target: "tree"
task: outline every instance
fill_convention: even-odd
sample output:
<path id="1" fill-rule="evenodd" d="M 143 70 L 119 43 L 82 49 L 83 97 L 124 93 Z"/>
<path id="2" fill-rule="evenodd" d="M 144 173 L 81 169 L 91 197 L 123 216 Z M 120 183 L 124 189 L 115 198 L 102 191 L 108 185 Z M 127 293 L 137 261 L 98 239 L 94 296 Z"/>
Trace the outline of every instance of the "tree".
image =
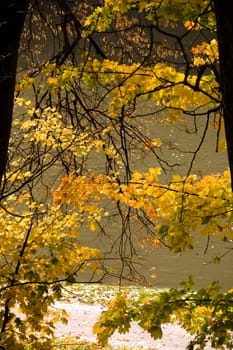
<path id="1" fill-rule="evenodd" d="M 194 231 L 198 230 L 207 237 L 213 233 L 223 240 L 232 240 L 232 195 L 229 172 L 211 175 L 193 174 L 194 163 L 211 125 L 215 127 L 217 148 L 224 148 L 223 117 L 226 130 L 230 120 L 226 107 L 229 100 L 224 101 L 222 114 L 222 94 L 229 91 L 224 87 L 225 56 L 219 52 L 221 73 L 219 77 L 215 14 L 211 1 L 177 3 L 150 1 L 106 1 L 100 4 L 87 1 L 78 4 L 62 0 L 49 2 L 35 1 L 29 5 L 20 43 L 19 68 L 15 90 L 15 113 L 9 145 L 9 158 L 2 185 L 1 218 L 2 240 L 1 251 L 1 348 L 19 349 L 28 346 L 50 350 L 55 315 L 51 315 L 50 305 L 62 295 L 63 283 L 102 282 L 107 275 L 120 280 L 146 282 L 137 270 L 137 246 L 147 238 L 153 246 L 163 245 L 176 253 L 193 247 L 195 243 Z M 225 345 L 231 347 L 232 314 L 231 310 L 232 292 L 222 293 L 216 283 L 195 293 L 191 279 L 180 288 L 165 291 L 154 297 L 144 296 L 135 302 L 122 295 L 117 296 L 95 327 L 100 341 L 104 344 L 116 328 L 126 332 L 131 321 L 135 320 L 156 338 L 161 336 L 161 324 L 176 319 L 196 338 L 190 343 L 190 350 L 198 343 L 202 348 L 209 338 L 215 347 Z M 186 134 L 201 132 L 201 137 L 191 152 L 186 170 L 180 170 L 180 164 L 166 156 L 171 144 L 146 129 L 146 123 L 154 118 L 164 125 L 182 127 Z M 104 252 L 87 246 L 82 242 L 82 230 L 100 234 L 111 243 Z M 153 159 L 154 166 L 143 170 L 136 164 L 139 157 L 147 161 Z M 226 132 L 227 148 L 231 149 L 230 130 Z M 118 230 L 113 235 L 107 231 L 115 224 Z M 25 317 L 17 316 L 16 305 Z M 216 1 L 215 10 L 217 15 L 221 12 Z M 11 108 L 6 117 L 11 120 Z M 199 119 L 204 125 L 199 131 Z M 192 117 L 191 125 L 185 121 Z M 6 142 L 3 154 L 6 159 Z M 136 238 L 134 232 L 141 232 Z M 49 322 L 45 315 L 52 317 Z"/>
<path id="2" fill-rule="evenodd" d="M 0 188 L 2 178 L 5 171 L 7 160 L 7 154 L 11 128 L 13 106 L 17 64 L 18 50 L 20 39 L 20 37 L 23 27 L 28 5 L 28 1 L 2 1 L 0 7 L 1 12 L 0 23 L 1 23 L 0 30 L 1 47 L 0 56 L 1 54 L 0 67 L 1 76 L 0 85 L 0 99 L 2 127 L 0 133 Z M 6 101 L 10 101 L 7 104 Z"/>
<path id="3" fill-rule="evenodd" d="M 220 77 L 220 87 L 222 95 L 222 103 L 223 113 L 225 128 L 227 147 L 229 163 L 230 170 L 232 175 L 233 154 L 232 151 L 232 132 L 233 128 L 232 123 L 232 104 L 231 100 L 232 90 L 231 77 L 232 71 L 231 66 L 232 50 L 232 46 L 228 42 L 228 38 L 231 37 L 233 29 L 231 23 L 229 16 L 229 8 L 227 4 L 223 4 L 218 1 L 213 1 L 216 18 L 217 30 L 219 49 L 219 55 Z M 231 182 L 233 184 L 233 179 L 231 174 Z"/>

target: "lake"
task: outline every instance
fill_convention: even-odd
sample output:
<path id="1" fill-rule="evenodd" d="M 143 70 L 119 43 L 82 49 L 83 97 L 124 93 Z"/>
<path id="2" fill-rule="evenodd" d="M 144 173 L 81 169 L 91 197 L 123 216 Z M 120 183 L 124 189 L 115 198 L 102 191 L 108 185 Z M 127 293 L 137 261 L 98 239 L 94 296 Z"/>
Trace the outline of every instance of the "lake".
<path id="1" fill-rule="evenodd" d="M 135 248 L 138 256 L 134 261 L 139 272 L 152 284 L 157 287 L 176 287 L 181 280 L 187 279 L 189 275 L 193 275 L 197 287 L 202 287 L 214 280 L 220 280 L 224 290 L 231 288 L 233 283 L 231 266 L 233 262 L 232 243 L 222 242 L 215 236 L 210 236 L 206 252 L 207 238 L 200 238 L 197 233 L 197 244 L 193 250 L 176 255 L 164 247 L 160 247 L 152 250 L 148 247 L 143 249 L 136 244 Z M 149 138 L 160 138 L 163 144 L 157 155 L 168 161 L 169 166 L 164 164 L 165 170 L 160 178 L 167 183 L 173 174 L 187 175 L 195 150 L 197 150 L 203 134 L 206 121 L 204 117 L 197 120 L 198 127 L 196 133 L 194 123 L 188 115 L 185 120 L 175 125 L 164 123 L 162 118 L 158 118 L 155 112 L 155 104 L 144 101 L 134 113 L 134 122 L 138 129 Z M 216 130 L 210 129 L 201 149 L 197 154 L 193 163 L 192 173 L 202 175 L 224 171 L 227 167 L 227 155 L 223 152 L 216 152 Z M 112 246 L 119 234 L 121 222 L 118 217 L 108 221 L 107 235 L 86 231 L 82 232 L 81 243 L 103 249 L 107 252 L 111 251 L 112 261 L 111 266 L 120 268 L 120 262 L 116 259 L 118 251 L 112 250 Z M 142 151 L 136 140 L 133 140 L 131 145 L 130 160 L 133 170 L 147 171 L 148 168 L 159 166 L 158 161 L 148 152 Z M 62 42 L 56 41 L 56 36 L 52 36 L 47 41 L 40 57 L 47 59 L 51 53 L 62 48 Z M 46 195 L 49 190 L 55 189 L 61 175 L 60 168 L 55 166 L 49 173 L 49 179 L 44 176 L 43 181 L 49 181 L 46 185 Z M 88 170 L 99 172 L 105 168 L 105 164 L 96 154 L 88 159 Z M 135 226 L 131 238 L 134 243 L 138 241 L 145 235 Z M 202 42 L 198 34 L 194 33 L 187 40 L 193 43 Z M 108 275 L 103 279 L 102 283 L 119 283 L 116 279 Z M 212 263 L 214 256 L 223 256 L 221 263 L 216 265 Z M 155 33 L 156 44 L 160 45 L 161 35 Z M 35 54 L 34 59 L 40 63 L 39 57 Z M 146 111 L 147 116 L 137 117 Z M 30 45 L 33 53 L 33 39 Z M 81 41 L 80 50 L 85 46 Z M 20 62 L 23 67 L 24 56 Z M 35 39 L 35 48 L 38 43 Z M 85 277 L 81 275 L 80 280 Z"/>

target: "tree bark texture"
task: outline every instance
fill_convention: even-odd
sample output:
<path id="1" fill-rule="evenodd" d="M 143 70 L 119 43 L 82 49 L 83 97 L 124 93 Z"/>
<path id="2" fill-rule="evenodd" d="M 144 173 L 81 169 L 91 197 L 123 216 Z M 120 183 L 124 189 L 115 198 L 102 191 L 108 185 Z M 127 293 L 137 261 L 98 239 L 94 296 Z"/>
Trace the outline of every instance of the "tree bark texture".
<path id="1" fill-rule="evenodd" d="M 14 91 L 16 78 L 18 51 L 21 33 L 22 31 L 29 1 L 27 0 L 1 0 L 0 3 L 0 188 L 2 188 L 2 182 L 6 167 L 8 155 L 8 149 L 11 127 L 14 102 Z"/>
<path id="2" fill-rule="evenodd" d="M 231 186 L 233 192 L 233 29 L 232 10 L 232 6 L 231 1 L 224 0 L 213 0 L 214 7 L 216 18 L 217 26 L 218 44 L 219 48 L 220 82 L 220 87 L 222 95 L 222 101 L 223 115 L 228 155 L 229 166 L 231 174 Z"/>

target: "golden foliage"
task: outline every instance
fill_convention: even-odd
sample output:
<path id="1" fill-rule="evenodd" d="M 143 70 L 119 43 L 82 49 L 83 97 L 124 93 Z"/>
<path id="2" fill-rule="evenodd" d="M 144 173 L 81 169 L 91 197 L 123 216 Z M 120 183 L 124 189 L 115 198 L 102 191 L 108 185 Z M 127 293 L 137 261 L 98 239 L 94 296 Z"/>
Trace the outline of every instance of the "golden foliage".
<path id="1" fill-rule="evenodd" d="M 40 66 L 37 77 L 26 75 L 17 81 L 15 106 L 23 112 L 13 120 L 13 132 L 8 153 L 13 154 L 6 174 L 7 194 L 3 196 L 0 209 L 0 291 L 1 347 L 14 350 L 27 348 L 40 349 L 52 349 L 51 340 L 54 329 L 54 322 L 58 320 L 66 321 L 67 316 L 64 312 L 54 313 L 51 308 L 56 300 L 62 296 L 62 282 L 75 283 L 79 273 L 85 271 L 100 272 L 104 258 L 101 250 L 81 245 L 79 232 L 84 225 L 89 231 L 98 231 L 104 218 L 110 216 L 109 208 L 102 203 L 107 200 L 122 216 L 124 235 L 130 220 L 137 220 L 141 214 L 154 227 L 151 231 L 153 245 L 156 249 L 163 243 L 176 253 L 193 247 L 197 231 L 204 235 L 217 235 L 224 240 L 232 240 L 233 207 L 229 171 L 200 177 L 194 174 L 184 177 L 175 175 L 168 184 L 160 180 L 161 168 L 151 167 L 147 171 L 131 170 L 130 159 L 132 148 L 128 149 L 137 133 L 133 119 L 137 114 L 136 106 L 138 102 L 152 101 L 155 110 L 167 111 L 162 116 L 164 123 L 174 123 L 180 120 L 185 112 L 195 117 L 216 110 L 216 122 L 220 120 L 221 95 L 214 67 L 218 65 L 218 53 L 217 40 L 196 44 L 189 51 L 190 61 L 186 58 L 184 63 L 190 63 L 189 69 L 185 70 L 162 59 L 152 59 L 148 65 L 144 54 L 140 62 L 109 57 L 98 59 L 84 52 L 77 65 L 48 63 Z M 156 339 L 162 336 L 161 324 L 176 319 L 192 334 L 202 334 L 198 343 L 204 344 L 203 331 L 212 332 L 215 344 L 222 339 L 228 341 L 228 331 L 232 310 L 226 302 L 232 302 L 232 291 L 225 295 L 219 294 L 218 287 L 214 284 L 192 295 L 188 284 L 181 290 L 165 291 L 151 299 L 146 295 L 134 302 L 121 293 L 110 303 L 108 311 L 102 315 L 94 329 L 101 343 L 105 345 L 116 328 L 121 332 L 127 332 L 131 321 L 135 320 Z M 102 7 L 97 7 L 84 22 L 82 37 L 90 38 L 94 31 L 104 32 L 113 26 L 116 19 L 120 31 L 126 27 L 120 26 L 121 18 L 132 9 L 143 15 L 153 26 L 174 27 L 182 20 L 187 32 L 204 28 L 215 29 L 215 19 L 209 2 L 194 0 L 159 1 L 105 0 Z M 137 147 L 144 151 L 152 152 L 163 147 L 163 142 L 157 135 L 151 138 L 138 132 Z M 88 156 L 104 158 L 103 166 L 97 172 L 89 168 Z M 32 100 L 23 97 L 25 89 L 31 89 L 36 94 Z M 48 169 L 56 170 L 55 180 L 47 181 Z M 219 140 L 219 147 L 225 149 L 224 139 Z M 227 306 L 223 311 L 220 307 L 222 302 Z M 153 49 L 147 42 L 148 51 Z M 138 36 L 134 42 L 141 43 Z M 124 26 L 128 23 L 124 17 Z M 124 260 L 125 256 L 118 258 Z"/>

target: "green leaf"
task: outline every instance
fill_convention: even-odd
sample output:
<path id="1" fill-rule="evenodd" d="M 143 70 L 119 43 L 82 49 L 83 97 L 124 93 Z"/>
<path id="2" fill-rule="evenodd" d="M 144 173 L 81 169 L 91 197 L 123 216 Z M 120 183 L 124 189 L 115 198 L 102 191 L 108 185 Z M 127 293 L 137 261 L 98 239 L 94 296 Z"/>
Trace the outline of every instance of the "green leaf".
<path id="1" fill-rule="evenodd" d="M 163 334 L 162 335 L 162 331 L 161 327 L 151 327 L 149 330 L 149 332 L 154 339 L 161 339 Z"/>

